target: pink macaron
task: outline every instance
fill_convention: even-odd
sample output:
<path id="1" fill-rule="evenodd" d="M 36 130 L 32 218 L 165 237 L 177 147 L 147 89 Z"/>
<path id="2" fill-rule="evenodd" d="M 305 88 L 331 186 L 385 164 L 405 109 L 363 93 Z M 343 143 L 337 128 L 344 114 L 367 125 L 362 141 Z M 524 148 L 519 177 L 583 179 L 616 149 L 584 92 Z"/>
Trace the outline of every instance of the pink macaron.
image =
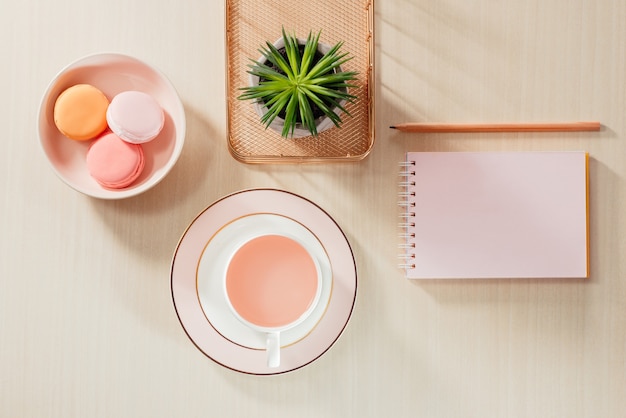
<path id="1" fill-rule="evenodd" d="M 143 92 L 131 90 L 117 94 L 111 101 L 106 112 L 106 120 L 111 130 L 122 139 L 130 143 L 139 144 L 150 141 L 157 137 L 164 125 L 164 113 L 162 108 L 156 100 L 150 95 Z"/>
<path id="2" fill-rule="evenodd" d="M 108 133 L 94 141 L 88 151 L 86 159 L 87 168 L 92 177 L 102 186 L 109 189 L 121 189 L 130 186 L 140 175 L 143 170 L 145 163 L 143 150 L 141 145 L 129 143 L 123 140 L 113 133 Z"/>

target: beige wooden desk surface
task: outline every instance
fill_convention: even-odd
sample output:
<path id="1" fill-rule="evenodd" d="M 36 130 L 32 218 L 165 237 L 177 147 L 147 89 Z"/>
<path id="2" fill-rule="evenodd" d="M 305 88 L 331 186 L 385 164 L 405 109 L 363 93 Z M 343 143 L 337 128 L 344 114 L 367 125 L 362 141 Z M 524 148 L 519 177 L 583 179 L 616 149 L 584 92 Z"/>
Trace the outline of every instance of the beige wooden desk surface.
<path id="1" fill-rule="evenodd" d="M 626 2 L 619 0 L 572 1 L 378 0 L 376 6 L 376 143 L 370 156 L 361 163 L 330 165 L 249 166 L 236 162 L 227 151 L 225 138 L 224 11 L 223 1 L 111 0 L 106 2 L 63 0 L 53 2 L 0 0 L 0 73 L 2 144 L 0 167 L 0 416 L 5 417 L 564 417 L 623 417 L 626 413 L 626 59 Z M 172 306 L 169 283 L 170 260 L 180 235 L 198 212 L 223 195 L 249 187 L 275 187 L 302 194 L 327 210 L 344 230 L 353 247 L 359 271 L 359 289 L 355 312 L 342 338 L 320 359 L 297 372 L 275 377 L 247 376 L 225 369 L 201 354 L 183 332 Z M 397 164 L 407 150 L 581 150 L 591 155 L 591 276 L 589 280 L 406 281 L 396 267 Z M 66 64 L 82 56 L 103 50 L 131 54 L 156 66 L 167 74 L 182 96 L 188 120 L 187 142 L 177 166 L 159 186 L 136 198 L 113 202 L 90 199 L 68 188 L 53 173 L 39 147 L 35 127 L 38 103 L 50 79 Z M 488 122 L 586 120 L 602 121 L 601 133 L 414 135 L 394 133 L 387 126 L 408 121 Z"/>

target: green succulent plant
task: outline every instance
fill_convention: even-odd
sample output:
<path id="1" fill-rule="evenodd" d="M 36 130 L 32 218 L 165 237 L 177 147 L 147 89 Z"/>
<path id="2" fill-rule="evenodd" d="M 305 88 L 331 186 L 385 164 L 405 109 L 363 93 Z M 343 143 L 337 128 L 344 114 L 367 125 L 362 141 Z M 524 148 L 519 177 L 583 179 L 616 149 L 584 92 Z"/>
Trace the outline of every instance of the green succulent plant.
<path id="1" fill-rule="evenodd" d="M 342 120 L 335 110 L 350 115 L 343 105 L 347 102 L 354 102 L 357 97 L 349 93 L 348 89 L 357 87 L 349 82 L 356 79 L 357 72 L 341 70 L 341 66 L 353 58 L 340 50 L 344 42 L 338 42 L 323 55 L 317 50 L 321 31 L 315 34 L 310 32 L 304 44 L 300 44 L 296 36 L 287 34 L 283 27 L 282 32 L 285 47 L 279 49 L 269 42 L 258 50 L 263 58 L 258 61 L 251 59 L 248 73 L 259 78 L 259 84 L 241 88 L 242 93 L 237 99 L 244 100 L 253 100 L 266 106 L 268 110 L 261 118 L 261 122 L 267 127 L 278 117 L 284 119 L 284 125 L 281 133 L 283 137 L 293 136 L 295 128 L 299 125 L 306 129 L 314 136 L 318 135 L 316 124 L 316 114 L 321 114 L 331 119 L 335 126 L 340 127 Z"/>

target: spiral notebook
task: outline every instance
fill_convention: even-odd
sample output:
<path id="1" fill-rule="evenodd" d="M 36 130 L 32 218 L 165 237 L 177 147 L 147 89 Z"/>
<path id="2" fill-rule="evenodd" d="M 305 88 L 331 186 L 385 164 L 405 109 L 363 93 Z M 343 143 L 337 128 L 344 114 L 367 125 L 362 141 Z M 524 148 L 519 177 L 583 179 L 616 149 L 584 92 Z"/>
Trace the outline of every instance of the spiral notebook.
<path id="1" fill-rule="evenodd" d="M 588 153 L 584 152 L 408 152 L 402 165 L 401 196 L 403 238 L 401 258 L 406 277 L 411 279 L 478 278 L 587 278 L 589 273 Z"/>

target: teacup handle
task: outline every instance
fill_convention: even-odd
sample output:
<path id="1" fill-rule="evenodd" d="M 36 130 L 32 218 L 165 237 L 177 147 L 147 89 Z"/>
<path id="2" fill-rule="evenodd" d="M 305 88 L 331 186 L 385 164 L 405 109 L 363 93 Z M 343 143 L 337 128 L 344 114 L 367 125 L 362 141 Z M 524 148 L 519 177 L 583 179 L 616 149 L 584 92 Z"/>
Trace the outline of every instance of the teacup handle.
<path id="1" fill-rule="evenodd" d="M 266 337 L 267 365 L 267 366 L 271 368 L 279 367 L 280 363 L 280 332 L 267 332 Z"/>

